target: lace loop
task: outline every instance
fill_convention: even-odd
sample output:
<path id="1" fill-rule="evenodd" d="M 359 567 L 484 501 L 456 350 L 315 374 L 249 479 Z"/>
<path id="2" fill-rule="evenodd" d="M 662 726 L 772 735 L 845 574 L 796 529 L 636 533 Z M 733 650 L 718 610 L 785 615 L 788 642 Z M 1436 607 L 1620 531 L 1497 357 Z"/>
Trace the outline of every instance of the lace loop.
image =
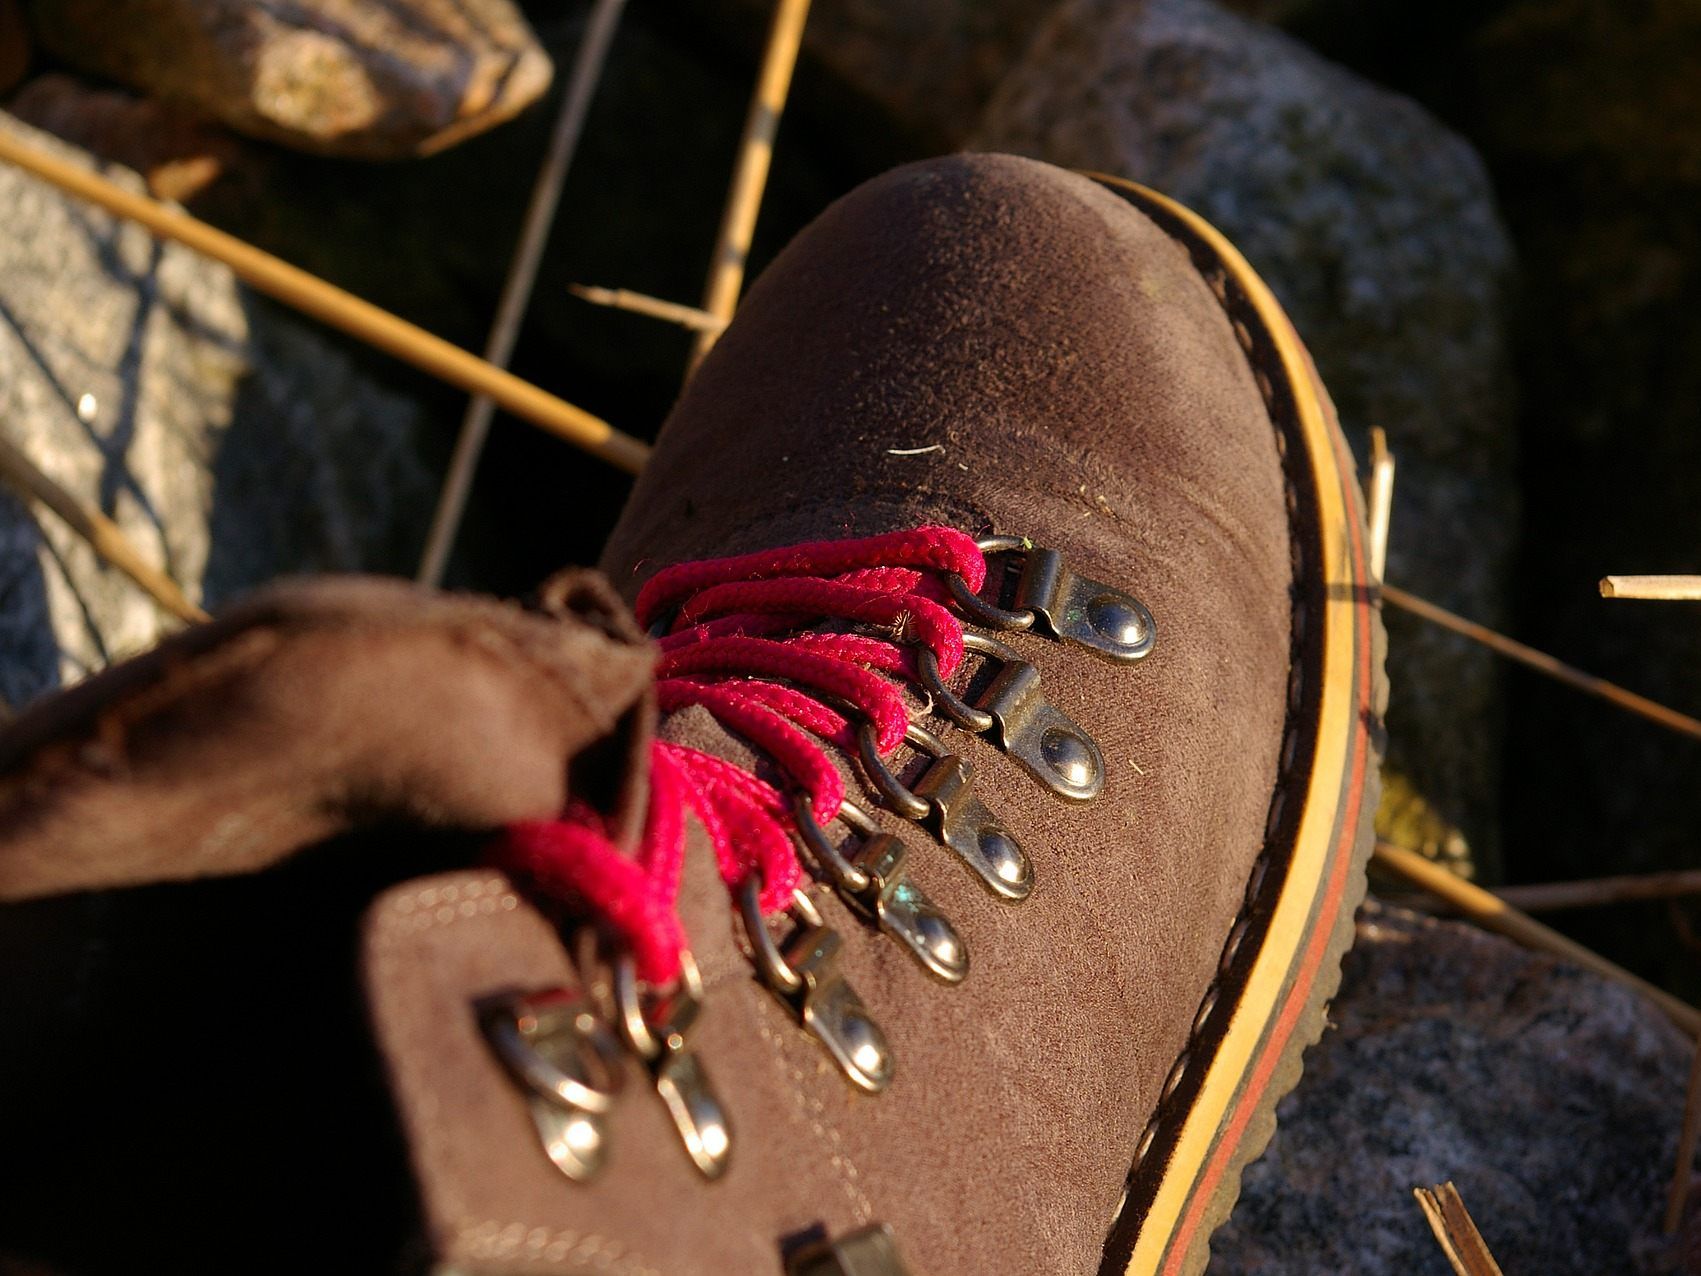
<path id="1" fill-rule="evenodd" d="M 514 826 L 500 857 L 546 892 L 590 912 L 630 950 L 637 979 L 658 988 L 681 979 L 688 949 L 675 909 L 687 808 L 702 822 L 728 890 L 743 897 L 754 880 L 759 915 L 771 916 L 791 908 L 805 871 L 799 858 L 797 800 L 807 800 L 811 820 L 826 823 L 840 816 L 846 798 L 842 775 L 823 750 L 830 745 L 850 755 L 860 744 L 881 756 L 894 752 L 914 729 L 896 679 L 915 684 L 923 668 L 941 684 L 961 665 L 965 650 L 963 622 L 949 607 L 948 579 L 977 590 L 986 580 L 986 559 L 973 538 L 952 528 L 924 527 L 854 540 L 819 542 L 662 569 L 640 591 L 636 609 L 640 624 L 659 631 L 658 702 L 663 714 L 698 706 L 771 759 L 785 778 L 789 794 L 714 754 L 664 740 L 653 745 L 650 809 L 641 845 L 630 855 L 615 845 L 604 820 L 576 806 L 561 819 Z"/>

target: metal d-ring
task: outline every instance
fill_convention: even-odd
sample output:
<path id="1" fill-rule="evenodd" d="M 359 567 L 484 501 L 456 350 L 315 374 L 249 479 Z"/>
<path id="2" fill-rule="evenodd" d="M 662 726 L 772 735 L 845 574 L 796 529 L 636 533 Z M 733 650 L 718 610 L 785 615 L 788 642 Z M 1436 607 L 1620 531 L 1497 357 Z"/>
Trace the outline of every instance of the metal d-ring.
<path id="1" fill-rule="evenodd" d="M 1070 801 L 1089 801 L 1103 789 L 1105 766 L 1099 746 L 1085 730 L 1043 697 L 1039 670 L 1006 643 L 988 635 L 966 630 L 963 636 L 965 650 L 1000 662 L 1002 667 L 977 698 L 980 703 L 970 706 L 946 690 L 936 676 L 930 684 L 926 681 L 927 661 L 921 661 L 923 680 L 944 715 L 963 728 L 981 733 L 1056 795 Z"/>
<path id="2" fill-rule="evenodd" d="M 1007 610 L 985 601 L 972 591 L 959 573 L 946 571 L 943 578 L 946 589 L 960 610 L 974 623 L 983 627 L 1008 632 L 1024 631 L 1032 627 L 1036 619 L 1033 610 Z M 984 555 L 1023 550 L 1030 544 L 1024 538 L 1005 535 L 989 535 L 977 539 L 977 546 Z"/>
<path id="3" fill-rule="evenodd" d="M 639 991 L 635 963 L 630 953 L 622 953 L 613 966 L 613 989 L 622 1035 L 634 1053 L 648 1063 L 667 1050 L 680 1048 L 702 1005 L 704 986 L 699 968 L 688 949 L 680 952 L 680 974 L 676 990 L 670 995 L 657 998 L 647 1008 Z"/>
<path id="4" fill-rule="evenodd" d="M 859 725 L 857 740 L 859 758 L 866 776 L 889 808 L 905 818 L 918 822 L 924 819 L 932 809 L 929 803 L 904 786 L 885 764 L 879 753 L 878 742 L 873 724 L 865 720 Z M 949 751 L 938 737 L 912 721 L 906 725 L 905 740 L 935 758 L 947 756 Z"/>
<path id="5" fill-rule="evenodd" d="M 944 682 L 937 658 L 931 648 L 923 646 L 917 651 L 917 669 L 922 686 L 932 698 L 934 706 L 948 719 L 967 730 L 980 734 L 991 731 L 997 723 L 992 714 L 969 704 L 953 692 Z M 966 630 L 963 635 L 964 650 L 978 650 L 970 641 L 982 636 Z"/>
<path id="6" fill-rule="evenodd" d="M 869 890 L 873 883 L 867 872 L 845 858 L 814 816 L 812 799 L 808 793 L 800 790 L 794 797 L 793 808 L 794 822 L 806 847 L 831 878 L 835 887 L 853 895 L 859 895 Z M 866 837 L 876 834 L 880 830 L 871 815 L 845 798 L 841 803 L 837 818 L 842 818 L 854 830 Z"/>
<path id="7" fill-rule="evenodd" d="M 765 983 L 796 1016 L 855 1087 L 872 1094 L 887 1088 L 892 1076 L 891 1052 L 884 1035 L 836 967 L 843 940 L 828 926 L 812 900 L 800 891 L 794 892 L 793 908 L 800 923 L 782 947 L 775 942 L 761 915 L 761 874 L 759 869 L 748 874 L 738 889 L 739 909 L 759 971 Z"/>
<path id="8" fill-rule="evenodd" d="M 758 972 L 769 987 L 783 996 L 794 996 L 803 989 L 803 981 L 786 960 L 764 921 L 760 904 L 761 876 L 759 870 L 752 870 L 738 887 L 739 910 Z"/>
<path id="9" fill-rule="evenodd" d="M 608 1029 L 596 1018 L 581 995 L 560 987 L 529 994 L 505 993 L 481 1000 L 477 1008 L 488 1041 L 509 1072 L 532 1094 L 567 1108 L 595 1115 L 607 1114 L 623 1082 L 619 1048 Z M 570 1057 L 580 1076 L 571 1076 L 562 1063 Z"/>

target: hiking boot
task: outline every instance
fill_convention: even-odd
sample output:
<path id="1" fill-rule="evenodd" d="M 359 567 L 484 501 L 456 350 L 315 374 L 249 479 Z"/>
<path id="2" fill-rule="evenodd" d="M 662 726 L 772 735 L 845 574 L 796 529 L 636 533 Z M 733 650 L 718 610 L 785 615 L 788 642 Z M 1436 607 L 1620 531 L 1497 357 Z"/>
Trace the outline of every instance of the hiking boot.
<path id="1" fill-rule="evenodd" d="M 1321 1025 L 1361 893 L 1374 799 L 1382 652 L 1351 461 L 1311 363 L 1270 293 L 1231 246 L 1191 213 L 1144 189 L 1004 156 L 960 156 L 897 169 L 836 203 L 769 267 L 682 397 L 608 547 L 603 566 L 662 645 L 648 795 L 513 828 L 496 871 L 463 872 L 395 888 L 373 907 L 367 942 L 367 992 L 419 1181 L 428 1250 L 445 1271 L 888 1273 L 1197 1272 Z M 563 946 L 555 911 L 597 922 Z"/>

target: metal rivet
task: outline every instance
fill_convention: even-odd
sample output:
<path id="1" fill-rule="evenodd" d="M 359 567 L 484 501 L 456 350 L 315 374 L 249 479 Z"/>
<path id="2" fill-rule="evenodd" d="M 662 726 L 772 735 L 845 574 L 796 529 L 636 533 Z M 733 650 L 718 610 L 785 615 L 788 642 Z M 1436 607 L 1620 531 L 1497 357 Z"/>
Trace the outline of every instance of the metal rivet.
<path id="1" fill-rule="evenodd" d="M 595 1177 L 607 1159 L 606 1134 L 603 1117 L 576 1109 L 564 1108 L 543 1099 L 532 1097 L 528 1099 L 528 1109 L 546 1155 L 562 1174 L 573 1182 L 586 1182 Z"/>
<path id="2" fill-rule="evenodd" d="M 980 851 L 999 880 L 1024 896 L 1031 890 L 1033 878 L 1031 862 L 1013 836 L 1000 827 L 981 830 L 979 837 Z"/>
<path id="3" fill-rule="evenodd" d="M 1131 605 L 1127 597 L 1117 594 L 1100 594 L 1087 604 L 1086 617 L 1089 625 L 1108 642 L 1123 647 L 1135 647 L 1143 643 L 1148 632 L 1146 617 L 1142 609 Z"/>
<path id="4" fill-rule="evenodd" d="M 1045 731 L 1041 741 L 1041 753 L 1048 765 L 1070 786 L 1080 788 L 1088 784 L 1093 774 L 1093 759 L 1090 751 L 1080 738 L 1056 727 Z"/>

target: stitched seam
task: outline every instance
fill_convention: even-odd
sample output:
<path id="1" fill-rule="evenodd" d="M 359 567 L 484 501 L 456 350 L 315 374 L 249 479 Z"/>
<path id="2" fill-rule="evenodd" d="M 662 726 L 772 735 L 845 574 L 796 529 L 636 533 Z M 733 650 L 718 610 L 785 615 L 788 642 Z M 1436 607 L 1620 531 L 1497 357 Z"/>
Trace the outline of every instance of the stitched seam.
<path id="1" fill-rule="evenodd" d="M 556 1266 L 570 1262 L 578 1267 L 634 1276 L 662 1276 L 640 1252 L 623 1243 L 598 1234 L 488 1219 L 474 1221 L 467 1211 L 451 1176 L 448 1191 L 443 1194 L 447 1214 L 460 1220 L 454 1224 L 454 1238 L 474 1260 L 530 1259 Z M 421 888 L 391 901 L 383 914 L 377 948 L 383 962 L 388 963 L 400 947 L 398 939 L 470 919 L 517 910 L 521 900 L 504 876 L 493 875 L 476 881 Z M 428 1145 L 449 1143 L 437 1118 L 436 1103 L 415 1106 L 414 1112 Z"/>
<path id="2" fill-rule="evenodd" d="M 1166 1077 L 1152 1115 L 1138 1139 L 1127 1179 L 1131 1185 L 1161 1132 L 1173 1115 L 1173 1098 L 1185 1077 L 1198 1045 L 1222 1001 L 1221 991 L 1250 929 L 1252 915 L 1260 899 L 1272 858 L 1274 837 L 1297 776 L 1305 688 L 1303 646 L 1307 617 L 1305 599 L 1296 596 L 1292 599 L 1287 704 L 1277 762 L 1277 775 L 1266 817 L 1264 843 L 1251 868 L 1241 906 L 1232 923 L 1214 975 L 1203 996 L 1188 1037 Z M 1191 243 L 1164 227 L 1184 250 L 1218 302 L 1249 365 L 1273 428 L 1281 469 L 1290 536 L 1290 555 L 1294 581 L 1301 581 L 1307 560 L 1303 541 L 1295 525 L 1300 495 L 1292 469 L 1299 461 L 1291 455 L 1287 431 L 1278 414 L 1274 380 L 1266 366 L 1268 352 L 1259 350 L 1251 325 L 1262 327 L 1261 318 L 1237 288 L 1231 296 L 1230 280 L 1222 263 L 1213 254 L 1207 266 L 1199 261 Z M 1131 200 L 1143 212 L 1151 216 L 1153 211 Z"/>
<path id="3" fill-rule="evenodd" d="M 812 1093 L 802 1070 L 789 1058 L 784 1044 L 769 1026 L 762 1014 L 757 1016 L 758 1031 L 763 1041 L 785 1065 L 793 1083 L 789 1088 L 801 1116 L 808 1122 L 815 1136 L 827 1146 L 829 1163 L 833 1166 L 858 1224 L 864 1225 L 871 1221 L 873 1213 L 872 1203 L 860 1187 L 858 1169 L 846 1153 L 836 1124 L 826 1119 L 826 1106 L 820 1098 Z"/>

